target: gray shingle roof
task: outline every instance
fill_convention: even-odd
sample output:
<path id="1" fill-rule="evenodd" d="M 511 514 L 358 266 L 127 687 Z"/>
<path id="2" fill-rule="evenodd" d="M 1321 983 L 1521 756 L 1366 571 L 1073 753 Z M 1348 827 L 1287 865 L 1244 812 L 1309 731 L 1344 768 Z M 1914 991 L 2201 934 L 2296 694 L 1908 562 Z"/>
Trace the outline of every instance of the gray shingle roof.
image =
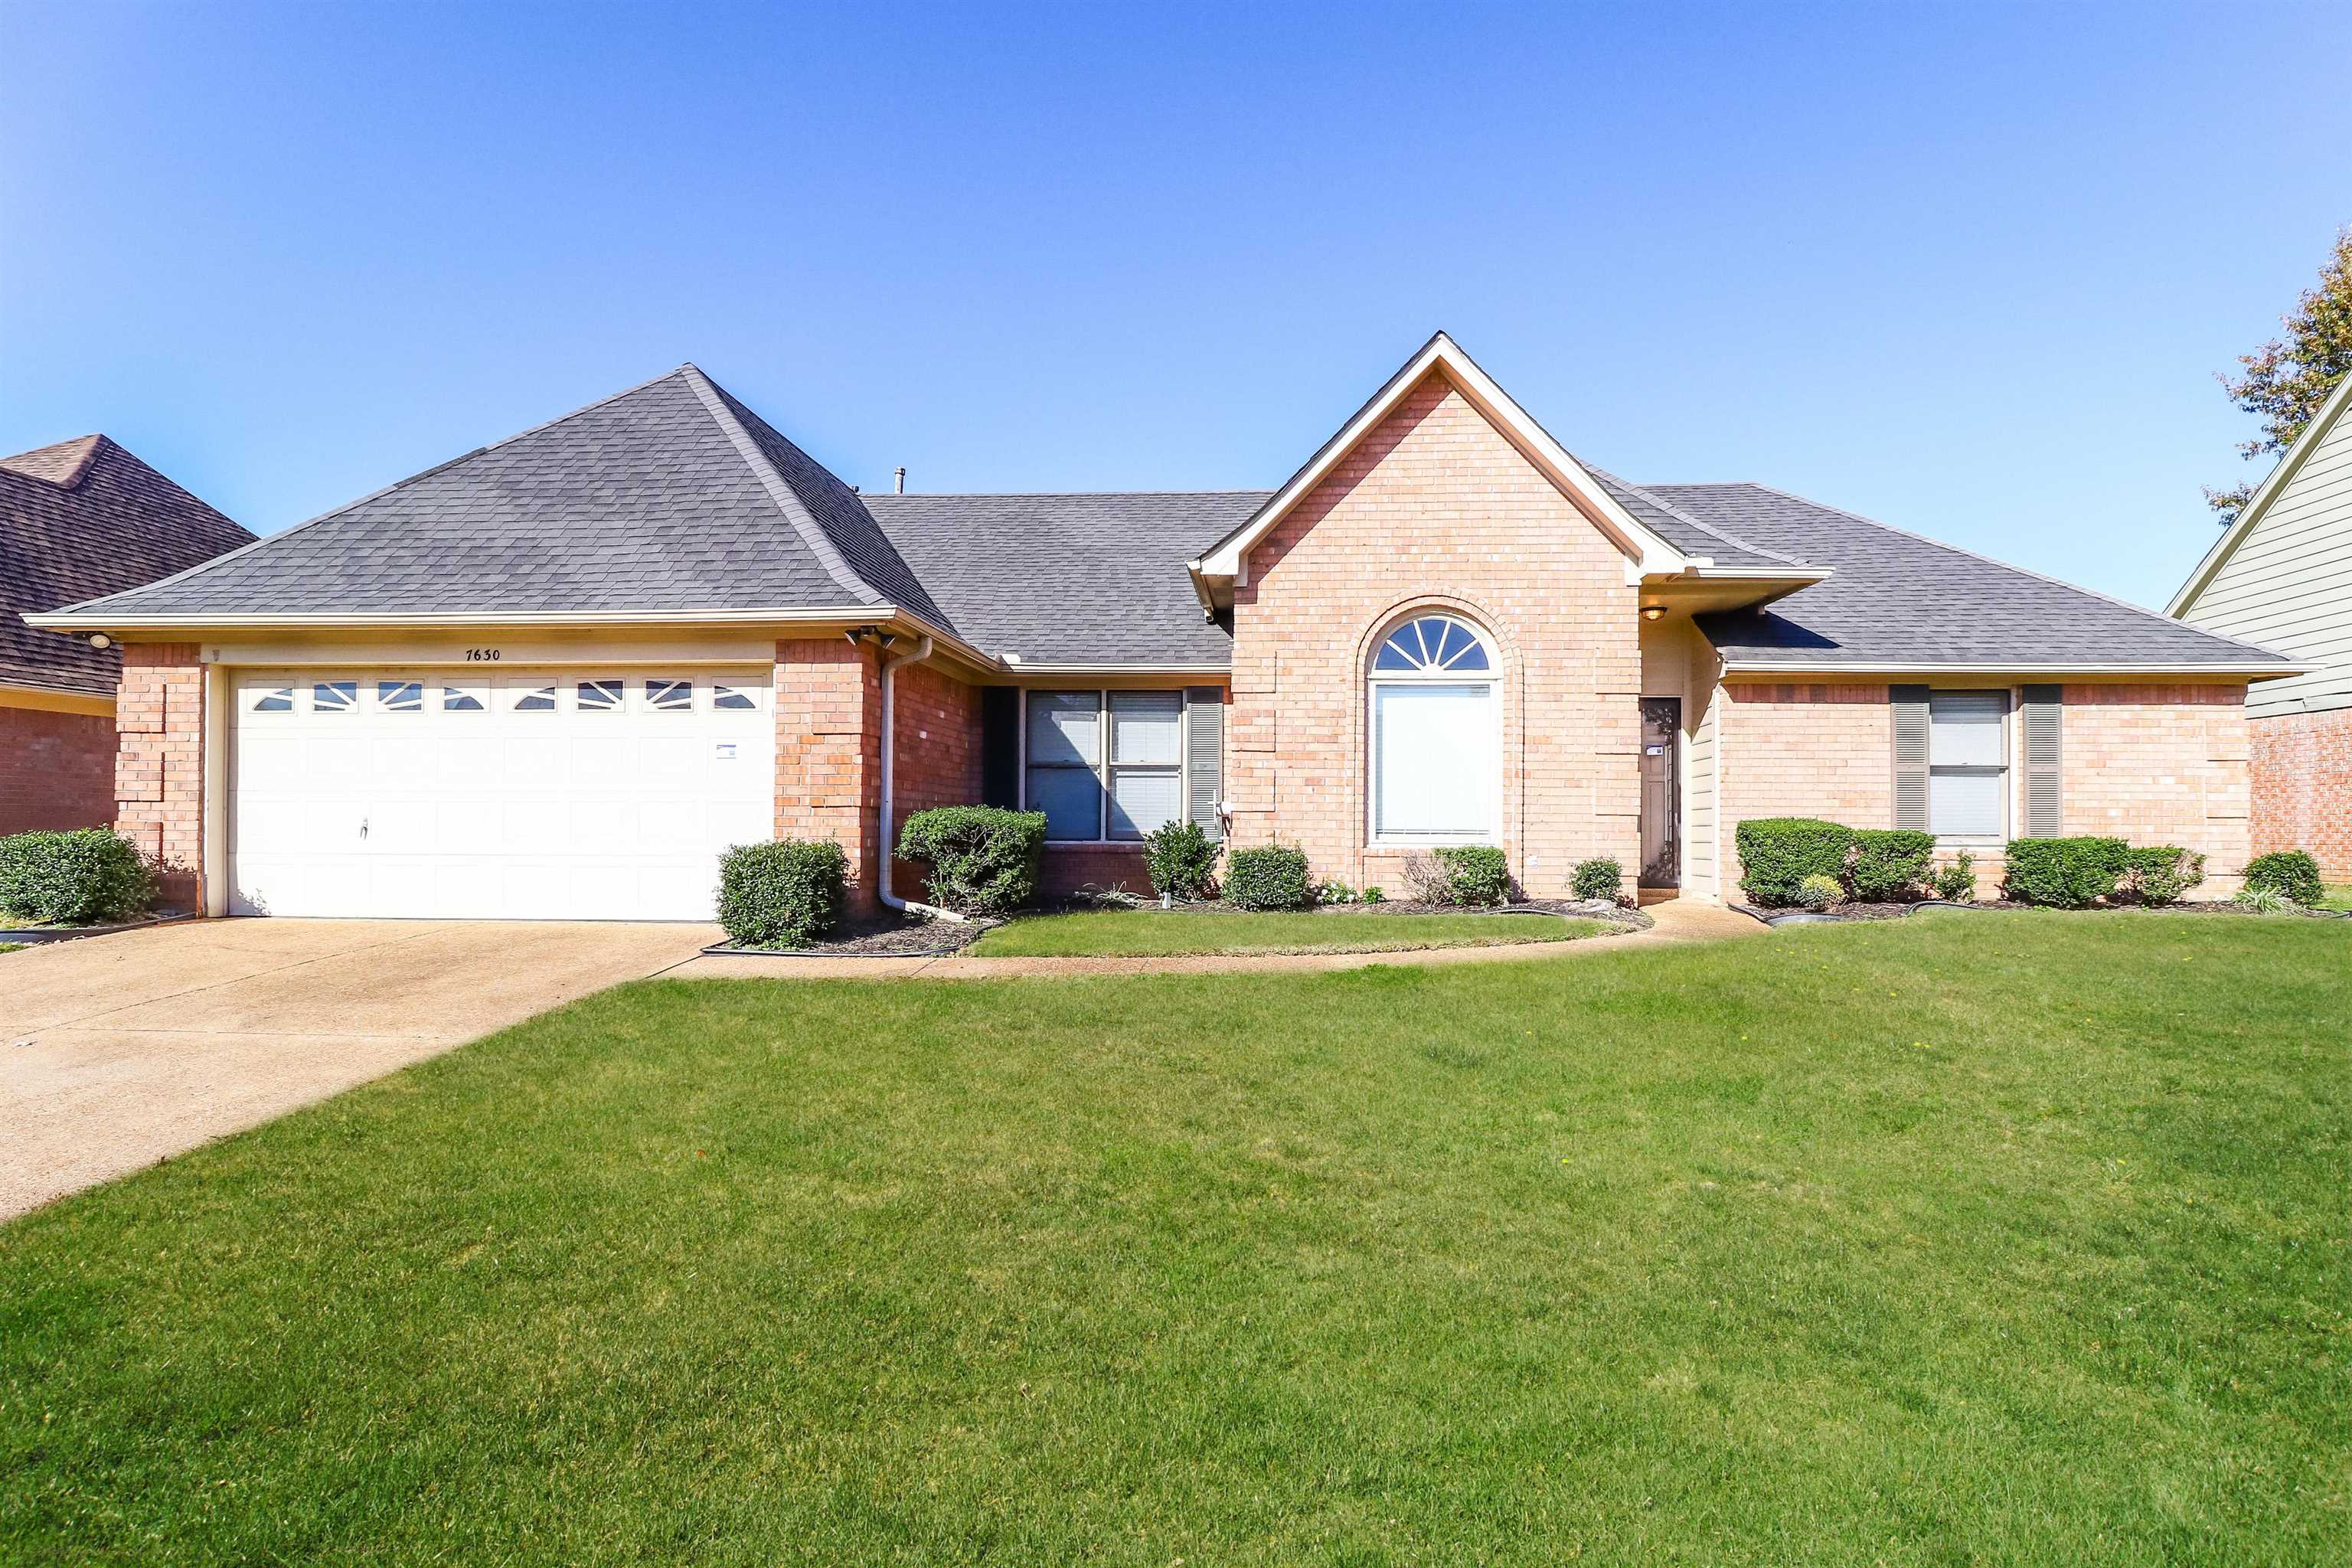
<path id="1" fill-rule="evenodd" d="M 1217 492 L 969 495 L 870 495 L 863 499 L 901 554 L 944 603 L 961 635 L 990 654 L 1018 653 L 1025 661 L 1228 665 L 1230 634 L 1204 620 L 1186 568 L 1187 562 L 1251 515 L 1271 492 L 1240 490 Z"/>
<path id="2" fill-rule="evenodd" d="M 1832 577 L 1759 609 L 1700 616 L 1699 626 L 1727 659 L 1891 668 L 1936 664 L 1998 664 L 2026 669 L 2038 666 L 2286 663 L 2280 656 L 2242 642 L 2195 630 L 2160 615 L 1759 484 L 1645 486 L 1659 500 L 1745 541 L 1832 568 Z"/>
<path id="3" fill-rule="evenodd" d="M 46 613 L 70 603 L 157 579 L 252 541 L 249 532 L 101 434 L 0 459 L 0 682 L 94 694 L 112 694 L 118 683 L 121 652 L 91 648 L 82 638 L 24 625 L 21 613 Z"/>
<path id="4" fill-rule="evenodd" d="M 945 618 L 848 488 L 690 365 L 414 477 L 345 507 L 163 582 L 77 607 L 103 614 L 247 614 L 551 613 L 771 607 L 819 608 L 894 603 L 945 623 Z"/>
<path id="5" fill-rule="evenodd" d="M 1686 509 L 1676 506 L 1654 489 L 1632 484 L 1586 463 L 1586 471 L 1638 521 L 1686 555 L 1710 558 L 1719 567 L 1748 567 L 1766 569 L 1810 564 L 1801 556 L 1765 549 L 1725 529 L 1706 522 Z"/>

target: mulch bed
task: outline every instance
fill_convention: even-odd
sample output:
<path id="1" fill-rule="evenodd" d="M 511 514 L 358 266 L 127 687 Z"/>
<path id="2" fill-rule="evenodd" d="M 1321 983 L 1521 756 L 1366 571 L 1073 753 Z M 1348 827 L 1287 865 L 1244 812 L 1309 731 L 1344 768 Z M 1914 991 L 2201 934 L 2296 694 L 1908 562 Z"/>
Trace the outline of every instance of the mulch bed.
<path id="1" fill-rule="evenodd" d="M 723 942 L 703 950 L 707 953 L 726 955 L 838 957 L 920 957 L 950 955 L 971 944 L 984 931 L 1004 922 L 1000 920 L 982 919 L 960 922 L 888 911 L 882 917 L 845 922 L 830 938 L 804 948 L 788 949 L 745 948 Z"/>

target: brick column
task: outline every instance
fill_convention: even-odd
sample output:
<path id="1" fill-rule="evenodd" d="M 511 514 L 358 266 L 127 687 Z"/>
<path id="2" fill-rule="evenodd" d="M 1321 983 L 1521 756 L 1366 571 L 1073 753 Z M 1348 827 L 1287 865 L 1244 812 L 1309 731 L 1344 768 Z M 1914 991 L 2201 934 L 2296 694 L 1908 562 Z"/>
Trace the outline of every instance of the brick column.
<path id="1" fill-rule="evenodd" d="M 870 915 L 877 910 L 880 724 L 878 668 L 872 652 L 836 637 L 777 642 L 774 679 L 776 741 L 775 834 L 779 837 L 829 839 L 845 847 L 856 881 L 848 900 L 852 915 Z"/>
<path id="2" fill-rule="evenodd" d="M 196 644 L 126 644 L 116 700 L 115 828 L 162 870 L 163 900 L 169 905 L 202 910 L 204 894 L 204 715 L 205 671 Z"/>

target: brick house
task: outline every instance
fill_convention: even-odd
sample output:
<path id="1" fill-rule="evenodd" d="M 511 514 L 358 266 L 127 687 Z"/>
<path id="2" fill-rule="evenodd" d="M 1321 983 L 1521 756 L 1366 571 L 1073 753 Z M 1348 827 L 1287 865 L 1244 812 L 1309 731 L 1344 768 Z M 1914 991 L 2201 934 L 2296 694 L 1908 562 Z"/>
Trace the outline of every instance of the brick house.
<path id="1" fill-rule="evenodd" d="M 1322 876 L 1397 888 L 1408 857 L 1438 844 L 1496 843 L 1530 894 L 1559 893 L 1578 860 L 1606 854 L 1645 885 L 1709 900 L 1734 891 L 1733 829 L 1755 815 L 1818 812 L 1858 826 L 1916 825 L 1993 864 L 2009 837 L 2095 830 L 2200 849 L 2225 891 L 2247 854 L 2246 688 L 2294 668 L 2277 655 L 1755 484 L 1633 485 L 1573 458 L 1449 339 L 1439 333 L 1276 489 L 1169 494 L 860 495 L 690 365 L 163 583 L 37 619 L 124 642 L 121 810 L 219 913 L 707 918 L 718 850 L 769 833 L 835 838 L 850 850 L 866 908 L 911 885 L 881 848 L 913 809 L 974 799 L 1044 811 L 1051 884 L 1143 883 L 1139 839 L 1158 823 L 1187 817 L 1232 843 L 1297 842 Z"/>
<path id="2" fill-rule="evenodd" d="M 2302 848 L 2314 854 L 2329 880 L 2352 882 L 2352 377 L 2345 378 L 2177 594 L 2168 613 L 2204 630 L 2255 640 L 2303 663 L 2303 673 L 2252 688 L 2248 704 L 2254 853 Z"/>
<path id="3" fill-rule="evenodd" d="M 102 435 L 90 435 L 0 459 L 0 836 L 33 830 L 105 826 L 118 816 L 115 717 L 121 652 L 26 625 L 24 616 L 171 574 L 252 540 L 252 535 Z"/>

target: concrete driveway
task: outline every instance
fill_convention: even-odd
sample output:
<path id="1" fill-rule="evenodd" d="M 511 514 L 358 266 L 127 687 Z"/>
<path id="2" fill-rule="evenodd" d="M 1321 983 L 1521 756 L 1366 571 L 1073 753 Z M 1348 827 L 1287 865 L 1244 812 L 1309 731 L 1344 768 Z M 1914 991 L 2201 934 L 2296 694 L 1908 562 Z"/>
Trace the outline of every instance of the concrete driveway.
<path id="1" fill-rule="evenodd" d="M 720 936 L 716 927 L 683 924 L 463 922 L 261 919 L 195 921 L 0 954 L 0 1218 L 272 1118 L 586 994 L 679 964 Z"/>

